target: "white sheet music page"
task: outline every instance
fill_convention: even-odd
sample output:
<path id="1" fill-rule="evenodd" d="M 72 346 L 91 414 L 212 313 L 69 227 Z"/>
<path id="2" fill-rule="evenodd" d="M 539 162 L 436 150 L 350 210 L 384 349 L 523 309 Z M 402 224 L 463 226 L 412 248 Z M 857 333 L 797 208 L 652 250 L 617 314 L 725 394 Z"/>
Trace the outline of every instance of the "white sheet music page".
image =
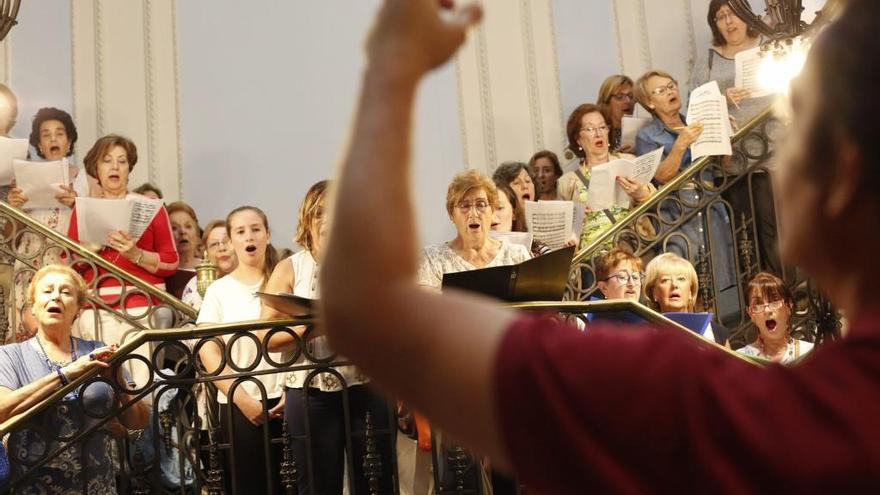
<path id="1" fill-rule="evenodd" d="M 63 192 L 60 185 L 69 185 L 68 162 L 64 160 L 45 162 L 33 162 L 17 159 L 12 160 L 16 186 L 21 189 L 28 201 L 21 207 L 25 210 L 44 209 L 66 207 L 57 200 L 56 196 Z"/>
<path id="2" fill-rule="evenodd" d="M 760 53 L 760 46 L 752 49 L 740 52 L 735 55 L 735 87 L 750 91 L 749 98 L 756 98 L 766 96 L 773 93 L 771 89 L 764 86 L 760 81 L 759 75 L 763 59 Z"/>
<path id="3" fill-rule="evenodd" d="M 691 146 L 692 161 L 705 156 L 731 155 L 732 151 L 730 131 L 730 125 L 727 108 L 726 99 L 721 93 L 716 81 L 710 81 L 691 92 L 688 108 L 687 119 L 689 126 L 699 122 L 703 124 L 703 130 L 699 137 Z"/>
<path id="4" fill-rule="evenodd" d="M 573 237 L 573 228 L 572 224 L 574 217 L 573 211 L 574 203 L 570 201 L 541 201 L 537 202 L 525 201 L 525 214 L 528 231 L 532 233 L 534 237 L 552 249 L 557 249 L 564 246 L 567 241 Z"/>
<path id="5" fill-rule="evenodd" d="M 28 144 L 28 139 L 14 139 L 0 136 L 0 185 L 10 185 L 14 177 L 13 159 L 24 160 L 27 158 Z"/>

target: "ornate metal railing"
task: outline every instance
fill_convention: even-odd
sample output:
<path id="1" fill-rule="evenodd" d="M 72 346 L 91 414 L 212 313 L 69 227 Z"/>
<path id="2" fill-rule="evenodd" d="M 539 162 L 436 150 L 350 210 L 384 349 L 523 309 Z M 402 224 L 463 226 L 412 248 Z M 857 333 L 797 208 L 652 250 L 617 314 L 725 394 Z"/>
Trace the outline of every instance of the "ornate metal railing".
<path id="1" fill-rule="evenodd" d="M 739 130 L 732 138 L 733 154 L 730 158 L 706 157 L 698 160 L 662 187 L 649 200 L 635 208 L 629 214 L 576 254 L 565 296 L 566 300 L 589 300 L 596 291 L 596 258 L 611 245 L 625 245 L 646 262 L 661 252 L 672 251 L 690 260 L 697 270 L 699 281 L 699 297 L 702 307 L 716 315 L 716 320 L 730 329 L 730 342 L 735 348 L 754 340 L 754 329 L 747 314 L 746 288 L 750 279 L 762 269 L 782 275 L 796 295 L 797 307 L 793 320 L 795 337 L 812 341 L 837 336 L 838 320 L 832 307 L 801 272 L 785 266 L 780 258 L 776 243 L 778 235 L 770 175 L 776 142 L 784 129 L 769 107 Z"/>
<path id="2" fill-rule="evenodd" d="M 235 429 L 231 421 L 217 422 L 218 410 L 209 410 L 210 402 L 203 399 L 200 391 L 221 380 L 233 380 L 230 391 L 247 383 L 254 383 L 262 376 L 299 371 L 308 373 L 307 381 L 329 374 L 342 384 L 340 405 L 345 419 L 344 438 L 350 493 L 398 493 L 396 443 L 397 429 L 391 401 L 383 401 L 388 412 L 382 422 L 368 412 L 357 418 L 354 386 L 347 383 L 337 367 L 348 364 L 336 356 L 314 352 L 317 336 L 312 318 L 293 319 L 135 332 L 110 361 L 112 377 L 120 367 L 146 369 L 146 382 L 136 384 L 134 390 L 92 370 L 26 411 L 0 424 L 0 436 L 10 434 L 10 459 L 13 469 L 13 491 L 45 482 L 43 469 L 66 461 L 88 465 L 85 449 L 80 451 L 81 459 L 70 459 L 69 450 L 113 429 L 115 417 L 138 401 L 149 401 L 152 414 L 147 430 L 118 436 L 102 454 L 112 458 L 120 493 L 237 493 L 230 485 L 238 477 L 262 467 L 251 461 L 260 451 L 276 453 L 269 469 L 259 473 L 277 486 L 266 493 L 296 493 L 299 483 L 314 480 L 319 445 L 308 415 L 301 410 L 285 410 L 285 419 L 261 428 L 261 450 L 237 446 L 234 439 L 224 437 L 223 430 Z M 714 346 L 721 352 L 731 352 L 705 340 L 642 305 L 628 301 L 603 302 L 523 303 L 510 306 L 523 310 L 552 311 L 575 318 L 583 318 L 585 313 L 630 312 L 649 322 L 683 331 L 701 345 Z M 455 444 L 446 450 L 446 459 L 434 455 L 435 472 L 451 472 L 452 484 L 445 489 L 437 479 L 436 493 L 482 493 L 482 486 L 469 486 L 463 474 L 473 470 L 475 459 Z M 111 387 L 113 398 L 130 393 L 131 403 L 98 406 L 86 399 L 94 388 Z M 266 342 L 278 333 L 292 334 L 295 346 L 279 359 L 269 352 Z M 207 345 L 219 345 L 223 362 L 213 369 L 206 369 L 195 356 Z M 259 346 L 259 352 L 251 362 L 236 362 L 232 348 L 242 344 Z M 163 369 L 162 356 L 170 347 L 184 357 L 173 370 Z M 136 348 L 152 342 L 152 354 L 146 357 L 135 353 Z M 252 330 L 271 328 L 261 341 Z M 306 445 L 305 463 L 294 451 Z M 302 429 L 288 422 L 303 420 Z M 64 424 L 62 428 L 52 428 L 53 420 Z M 31 442 L 23 447 L 19 439 L 27 437 Z M 304 328 L 301 337 L 290 328 Z M 260 386 L 263 396 L 271 392 Z M 71 401 L 69 392 L 79 392 Z M 264 407 L 263 421 L 269 421 Z M 69 418 L 84 418 L 79 423 Z"/>
<path id="3" fill-rule="evenodd" d="M 159 328 L 176 328 L 194 320 L 198 312 L 168 293 L 120 268 L 77 243 L 42 224 L 21 211 L 0 201 L 0 253 L 15 259 L 13 291 L 5 300 L 7 311 L 16 313 L 12 321 L 17 325 L 4 331 L 0 327 L 0 343 L 12 340 L 23 340 L 27 334 L 10 336 L 7 332 L 18 332 L 23 320 L 24 292 L 35 272 L 45 264 L 58 263 L 71 266 L 81 273 L 101 274 L 92 278 L 89 283 L 90 293 L 83 322 L 94 328 L 97 339 L 103 338 L 103 322 L 108 318 L 123 322 L 126 327 L 134 329 Z M 105 300 L 97 296 L 99 289 L 119 285 L 119 295 L 112 300 Z M 133 297 L 143 298 L 145 306 L 126 308 L 126 302 Z"/>

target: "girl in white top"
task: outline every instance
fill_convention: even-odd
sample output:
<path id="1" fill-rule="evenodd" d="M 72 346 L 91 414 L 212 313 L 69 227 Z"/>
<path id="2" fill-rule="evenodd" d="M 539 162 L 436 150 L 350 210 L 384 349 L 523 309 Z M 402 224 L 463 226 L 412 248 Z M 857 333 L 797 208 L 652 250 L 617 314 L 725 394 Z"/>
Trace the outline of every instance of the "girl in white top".
<path id="1" fill-rule="evenodd" d="M 353 493 L 370 493 L 362 461 L 366 452 L 365 419 L 368 413 L 376 430 L 393 431 L 395 427 L 390 416 L 388 402 L 365 385 L 369 380 L 355 366 L 334 366 L 326 369 L 333 371 L 298 370 L 288 373 L 285 382 L 285 415 L 291 436 L 293 455 L 298 466 L 312 465 L 313 479 L 308 476 L 306 468 L 298 470 L 299 493 L 343 493 L 346 442 L 345 431 L 350 427 L 353 465 L 350 476 L 356 488 Z M 319 298 L 318 274 L 328 222 L 324 212 L 324 201 L 329 181 L 320 181 L 309 189 L 299 211 L 299 222 L 295 239 L 304 249 L 278 264 L 267 285 L 266 293 L 289 293 L 312 299 Z M 325 337 L 308 337 L 305 326 L 292 329 L 299 336 L 306 334 L 306 348 L 294 366 L 315 365 L 314 360 L 328 359 L 334 352 L 327 346 Z M 289 333 L 274 333 L 268 344 L 269 351 L 285 351 L 287 360 L 300 347 L 299 340 Z M 393 492 L 391 462 L 382 462 L 379 493 Z M 391 459 L 391 435 L 377 433 L 374 442 L 382 459 Z M 277 318 L 285 315 L 264 305 L 261 319 Z M 350 424 L 345 423 L 344 400 L 347 396 Z M 345 359 L 338 356 L 333 361 Z"/>
<path id="2" fill-rule="evenodd" d="M 278 476 L 281 453 L 276 451 L 270 471 L 276 474 L 271 481 L 265 479 L 266 465 L 263 442 L 264 426 L 264 412 L 270 420 L 269 429 L 270 438 L 281 437 L 281 413 L 282 373 L 255 376 L 265 390 L 265 400 L 259 386 L 250 379 L 243 379 L 235 389 L 232 405 L 227 398 L 235 380 L 221 380 L 214 382 L 218 389 L 218 401 L 220 405 L 220 427 L 224 442 L 234 441 L 236 453 L 247 453 L 247 467 L 239 460 L 229 469 L 236 469 L 234 493 L 282 493 Z M 271 236 L 265 214 L 257 207 L 245 206 L 234 210 L 227 216 L 226 228 L 239 263 L 232 272 L 211 284 L 206 292 L 197 321 L 199 325 L 215 323 L 230 323 L 259 319 L 261 306 L 255 293 L 262 289 L 276 262 L 275 248 L 270 244 Z M 250 338 L 242 338 L 233 345 L 230 353 L 232 362 L 243 369 L 258 359 L 255 372 L 274 368 L 260 356 L 261 351 Z M 199 357 L 208 373 L 216 371 L 222 361 L 222 352 L 218 345 L 209 343 L 200 348 Z M 281 361 L 280 353 L 269 354 L 276 363 Z M 227 364 L 222 374 L 231 374 L 236 372 Z M 228 431 L 230 415 L 234 424 L 232 432 Z M 227 343 L 231 336 L 224 336 Z"/>

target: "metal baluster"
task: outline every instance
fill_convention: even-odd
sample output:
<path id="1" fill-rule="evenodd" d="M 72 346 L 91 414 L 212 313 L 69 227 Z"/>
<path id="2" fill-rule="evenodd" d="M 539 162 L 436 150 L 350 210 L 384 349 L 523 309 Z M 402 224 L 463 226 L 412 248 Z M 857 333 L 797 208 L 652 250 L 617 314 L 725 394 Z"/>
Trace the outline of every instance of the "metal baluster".
<path id="1" fill-rule="evenodd" d="M 283 459 L 280 465 L 280 479 L 286 493 L 290 494 L 298 492 L 297 478 L 298 472 L 295 460 L 293 458 L 290 436 L 288 434 L 288 422 L 284 418 L 282 426 L 283 449 L 282 447 Z"/>
<path id="2" fill-rule="evenodd" d="M 381 455 L 377 450 L 374 428 L 372 422 L 371 415 L 368 411 L 365 416 L 365 451 L 363 464 L 364 474 L 367 478 L 370 494 L 375 495 L 379 493 L 379 480 L 382 470 L 382 464 Z"/>
<path id="3" fill-rule="evenodd" d="M 216 437 L 217 433 L 216 428 L 209 436 L 209 468 L 206 474 L 206 489 L 207 495 L 223 495 L 225 492 L 223 480 L 223 473 L 218 458 Z"/>

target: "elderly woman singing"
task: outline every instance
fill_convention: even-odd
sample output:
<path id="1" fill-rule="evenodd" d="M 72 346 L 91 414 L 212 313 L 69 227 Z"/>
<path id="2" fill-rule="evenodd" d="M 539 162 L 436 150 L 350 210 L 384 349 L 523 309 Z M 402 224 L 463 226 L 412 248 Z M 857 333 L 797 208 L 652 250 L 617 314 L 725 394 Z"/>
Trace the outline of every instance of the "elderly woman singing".
<path id="1" fill-rule="evenodd" d="M 104 369 L 104 377 L 119 384 L 125 391 L 129 380 L 120 373 L 112 377 L 107 361 L 116 351 L 116 346 L 105 346 L 103 342 L 76 338 L 71 335 L 71 328 L 86 300 L 86 284 L 80 275 L 69 267 L 49 264 L 36 273 L 27 292 L 27 301 L 32 308 L 37 327 L 36 335 L 28 340 L 0 347 L 0 422 L 24 412 L 60 388 L 95 368 Z M 29 420 L 23 428 L 12 432 L 9 439 L 10 458 L 18 478 L 16 491 L 42 493 L 116 493 L 114 465 L 111 455 L 111 439 L 107 430 L 99 429 L 79 441 L 68 444 L 60 454 L 22 478 L 27 467 L 63 447 L 62 443 L 96 424 L 100 417 L 129 402 L 126 395 L 117 393 L 105 382 L 94 382 L 67 395 L 60 406 L 44 411 Z M 143 429 L 148 417 L 148 405 L 138 401 L 115 416 L 125 428 Z"/>

